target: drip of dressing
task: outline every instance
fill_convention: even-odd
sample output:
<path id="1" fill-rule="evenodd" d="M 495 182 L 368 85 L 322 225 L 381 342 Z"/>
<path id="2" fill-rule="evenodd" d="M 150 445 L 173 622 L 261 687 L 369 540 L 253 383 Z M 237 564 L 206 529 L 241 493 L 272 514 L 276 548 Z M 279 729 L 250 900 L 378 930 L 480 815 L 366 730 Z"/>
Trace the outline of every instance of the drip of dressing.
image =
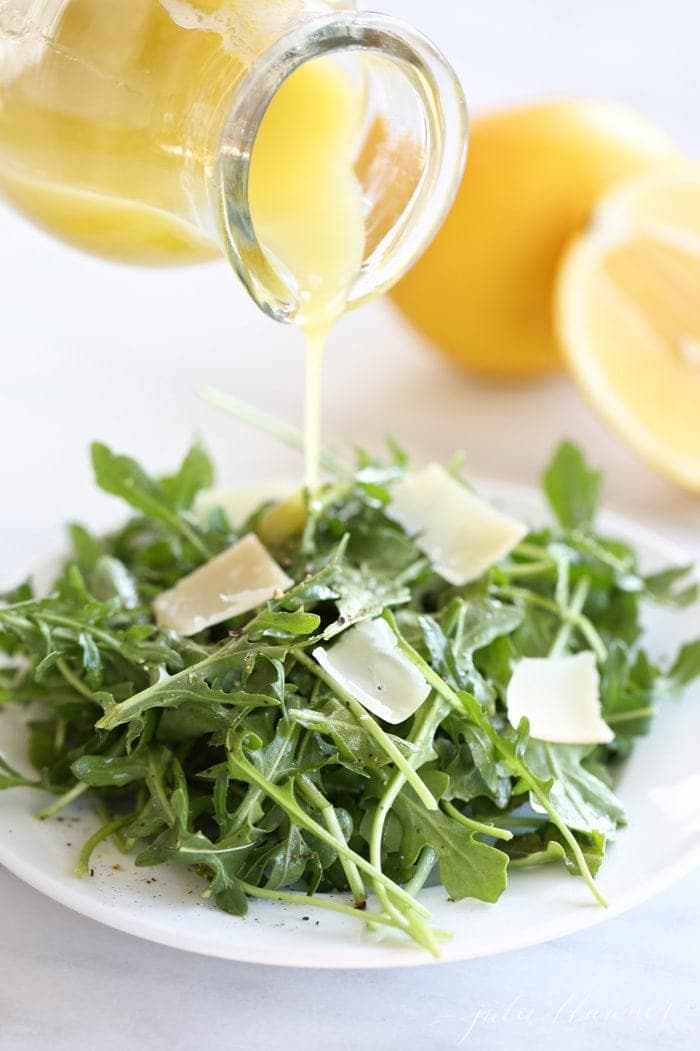
<path id="1" fill-rule="evenodd" d="M 286 80 L 273 99 L 262 122 L 253 151 L 249 184 L 250 207 L 257 235 L 280 272 L 296 287 L 301 304 L 297 319 L 304 332 L 306 344 L 305 425 L 305 482 L 311 493 L 318 488 L 320 473 L 321 395 L 322 366 L 328 334 L 343 311 L 362 264 L 365 248 L 365 226 L 361 186 L 355 173 L 355 153 L 362 120 L 362 91 L 349 74 L 331 59 L 325 58 L 305 63 Z"/>

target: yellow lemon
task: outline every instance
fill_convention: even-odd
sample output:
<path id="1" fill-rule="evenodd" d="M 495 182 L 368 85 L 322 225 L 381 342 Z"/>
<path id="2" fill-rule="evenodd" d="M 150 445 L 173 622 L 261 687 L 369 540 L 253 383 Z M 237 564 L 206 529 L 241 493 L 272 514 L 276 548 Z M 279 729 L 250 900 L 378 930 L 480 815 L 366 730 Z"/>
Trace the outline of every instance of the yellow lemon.
<path id="1" fill-rule="evenodd" d="M 569 239 L 583 228 L 596 201 L 619 182 L 679 155 L 670 139 L 646 119 L 627 108 L 607 102 L 565 100 L 477 117 L 472 123 L 469 156 L 464 179 L 447 222 L 423 257 L 392 292 L 396 303 L 421 331 L 462 366 L 495 376 L 526 377 L 551 369 L 560 362 L 552 319 L 552 293 L 558 261 Z"/>
<path id="2" fill-rule="evenodd" d="M 637 178 L 605 199 L 598 208 L 592 228 L 572 245 L 564 259 L 557 285 L 557 326 L 562 346 L 578 383 L 602 415 L 643 458 L 685 488 L 700 491 L 700 167 L 686 166 Z"/>

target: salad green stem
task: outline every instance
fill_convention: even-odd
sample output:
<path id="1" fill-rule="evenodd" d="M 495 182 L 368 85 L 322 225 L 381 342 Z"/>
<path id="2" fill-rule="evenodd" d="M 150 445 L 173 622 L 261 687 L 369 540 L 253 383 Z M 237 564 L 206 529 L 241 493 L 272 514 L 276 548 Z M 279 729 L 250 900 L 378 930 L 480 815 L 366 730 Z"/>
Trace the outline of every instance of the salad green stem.
<path id="1" fill-rule="evenodd" d="M 568 607 L 563 608 L 556 602 L 538 594 L 516 586 L 502 585 L 496 589 L 499 596 L 514 599 L 547 610 L 564 621 L 570 621 L 572 625 L 579 628 L 591 647 L 600 663 L 604 663 L 607 658 L 607 648 L 600 636 L 588 618 L 581 613 L 574 612 Z"/>
<path id="2" fill-rule="evenodd" d="M 298 787 L 309 803 L 321 813 L 328 830 L 337 840 L 347 843 L 335 809 L 328 799 L 316 787 L 307 775 L 301 775 L 297 780 Z M 339 859 L 355 901 L 356 906 L 365 906 L 367 895 L 362 878 L 355 862 L 343 855 L 339 855 Z"/>
<path id="3" fill-rule="evenodd" d="M 414 900 L 398 885 L 370 862 L 350 848 L 344 840 L 340 841 L 325 828 L 308 815 L 298 804 L 294 798 L 292 792 L 285 792 L 278 786 L 271 783 L 240 753 L 229 755 L 229 762 L 233 775 L 237 776 L 237 766 L 241 769 L 249 779 L 260 786 L 266 794 L 300 826 L 330 846 L 339 854 L 353 861 L 359 869 L 388 889 L 393 897 L 399 900 L 406 906 L 419 912 L 428 918 L 431 914 Z"/>
<path id="4" fill-rule="evenodd" d="M 501 567 L 503 571 L 511 579 L 520 579 L 543 575 L 551 572 L 554 567 L 554 564 L 551 559 L 537 561 L 533 561 L 525 563 L 517 563 L 509 562 Z"/>
<path id="5" fill-rule="evenodd" d="M 25 777 L 12 767 L 0 754 L 0 784 L 2 787 L 21 786 L 33 788 L 42 789 L 44 786 L 40 780 L 33 780 Z"/>
<path id="6" fill-rule="evenodd" d="M 138 837 L 128 837 L 122 834 L 120 830 L 117 830 L 112 833 L 112 839 L 120 853 L 125 855 L 130 853 L 138 841 Z M 105 823 L 111 820 L 111 813 L 102 805 L 97 806 L 97 814 Z M 132 821 L 142 808 L 139 806 L 131 816 Z"/>
<path id="7" fill-rule="evenodd" d="M 353 484 L 351 480 L 345 480 L 324 487 L 312 493 L 307 490 L 308 513 L 301 540 L 300 548 L 303 553 L 308 554 L 313 552 L 315 544 L 315 533 L 319 519 L 327 508 L 348 493 Z"/>
<path id="8" fill-rule="evenodd" d="M 54 750 L 56 754 L 60 754 L 63 750 L 65 745 L 67 724 L 65 720 L 57 720 L 54 735 Z"/>
<path id="9" fill-rule="evenodd" d="M 651 706 L 646 706 L 624 712 L 607 714 L 605 718 L 606 723 L 611 724 L 617 724 L 652 718 L 656 716 L 658 712 L 658 708 Z"/>
<path id="10" fill-rule="evenodd" d="M 555 589 L 555 600 L 561 609 L 568 608 L 570 601 L 570 563 L 568 559 L 564 558 L 559 560 L 556 584 Z"/>
<path id="11" fill-rule="evenodd" d="M 89 870 L 92 855 L 99 844 L 117 833 L 120 829 L 133 820 L 133 813 L 115 818 L 100 827 L 85 843 L 80 853 L 75 869 L 75 875 L 79 878 L 86 876 Z"/>
<path id="12" fill-rule="evenodd" d="M 385 823 L 389 813 L 407 780 L 403 770 L 397 770 L 389 782 L 379 802 L 374 818 L 369 841 L 370 859 L 376 868 L 381 869 L 382 861 L 382 846 Z M 416 746 L 416 754 L 420 756 L 425 746 L 433 737 L 437 728 L 445 713 L 444 701 L 435 693 L 430 705 L 421 712 L 417 718 L 413 729 L 408 739 Z M 394 916 L 396 911 L 382 886 L 375 883 L 375 890 L 385 910 Z"/>
<path id="13" fill-rule="evenodd" d="M 105 631 L 94 625 L 83 623 L 73 618 L 62 615 L 45 612 L 44 619 L 46 623 L 52 626 L 65 627 L 77 632 L 86 632 L 102 643 L 106 648 L 117 652 L 121 652 L 119 641 L 114 638 L 109 632 Z"/>
<path id="14" fill-rule="evenodd" d="M 201 400 L 277 439 L 284 444 L 301 452 L 304 450 L 304 437 L 300 431 L 276 417 L 233 396 L 210 386 L 203 386 L 197 392 Z M 321 464 L 333 474 L 342 475 L 348 474 L 348 466 L 333 453 L 326 449 L 321 449 Z"/>
<path id="15" fill-rule="evenodd" d="M 549 658 L 555 658 L 565 653 L 574 627 L 574 622 L 569 616 L 561 626 L 549 652 Z M 571 599 L 568 609 L 570 614 L 576 616 L 581 614 L 590 589 L 590 582 L 587 578 L 583 578 L 579 582 Z"/>
<path id="16" fill-rule="evenodd" d="M 157 799 L 169 825 L 172 826 L 175 821 L 175 815 L 169 799 L 165 791 L 161 778 L 156 776 L 155 772 L 151 771 L 146 775 L 145 782 L 153 798 Z"/>
<path id="17" fill-rule="evenodd" d="M 500 820 L 504 826 L 516 828 L 539 828 L 549 823 L 549 817 L 532 815 L 517 816 L 509 815 L 504 815 Z"/>
<path id="18" fill-rule="evenodd" d="M 529 540 L 524 540 L 519 543 L 514 550 L 514 555 L 532 559 L 533 560 L 548 560 L 552 569 L 556 563 L 551 557 L 549 550 L 545 545 L 536 544 Z"/>
<path id="19" fill-rule="evenodd" d="M 414 874 L 410 880 L 405 885 L 405 890 L 414 897 L 418 894 L 430 877 L 438 861 L 437 853 L 431 846 L 425 846 L 422 850 L 418 860 Z"/>
<path id="20" fill-rule="evenodd" d="M 334 912 L 358 920 L 380 926 L 395 928 L 396 924 L 389 918 L 381 913 L 344 905 L 335 901 L 328 896 L 311 895 L 295 892 L 276 890 L 260 887 L 239 879 L 240 886 L 247 895 L 266 900 L 274 900 L 305 908 L 310 906 Z"/>
<path id="21" fill-rule="evenodd" d="M 40 820 L 46 820 L 52 818 L 66 807 L 79 798 L 88 790 L 89 786 L 83 782 L 79 782 L 48 806 L 36 812 L 36 817 Z"/>
<path id="22" fill-rule="evenodd" d="M 542 806 L 547 812 L 568 844 L 571 850 L 580 872 L 592 893 L 601 906 L 606 907 L 608 903 L 596 885 L 582 851 L 581 847 L 573 833 L 568 827 L 558 816 L 552 806 L 547 793 L 541 789 L 537 782 L 533 780 L 530 786 L 530 790 L 536 797 Z M 558 772 L 558 766 L 550 745 L 546 742 L 545 747 L 553 769 Z M 527 772 L 522 763 L 521 768 Z"/>
<path id="23" fill-rule="evenodd" d="M 498 840 L 507 841 L 513 839 L 513 833 L 506 829 L 483 822 L 478 821 L 465 815 L 449 801 L 443 799 L 441 806 L 449 816 L 475 833 L 486 835 Z"/>
<path id="24" fill-rule="evenodd" d="M 94 700 L 94 696 L 91 690 L 85 685 L 81 679 L 72 672 L 65 658 L 61 657 L 56 660 L 56 666 L 68 684 L 72 686 L 76 691 L 89 700 Z"/>

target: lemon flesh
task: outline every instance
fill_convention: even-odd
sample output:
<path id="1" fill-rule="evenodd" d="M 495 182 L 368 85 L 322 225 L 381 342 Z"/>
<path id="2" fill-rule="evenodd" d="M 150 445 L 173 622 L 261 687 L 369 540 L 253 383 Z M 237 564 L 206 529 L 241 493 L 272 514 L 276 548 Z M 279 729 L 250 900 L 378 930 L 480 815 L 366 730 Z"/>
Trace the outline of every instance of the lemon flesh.
<path id="1" fill-rule="evenodd" d="M 603 202 L 592 229 L 574 243 L 563 262 L 557 289 L 557 323 L 560 339 L 575 378 L 598 411 L 638 453 L 662 473 L 687 489 L 700 491 L 700 168 L 690 167 L 638 178 Z"/>

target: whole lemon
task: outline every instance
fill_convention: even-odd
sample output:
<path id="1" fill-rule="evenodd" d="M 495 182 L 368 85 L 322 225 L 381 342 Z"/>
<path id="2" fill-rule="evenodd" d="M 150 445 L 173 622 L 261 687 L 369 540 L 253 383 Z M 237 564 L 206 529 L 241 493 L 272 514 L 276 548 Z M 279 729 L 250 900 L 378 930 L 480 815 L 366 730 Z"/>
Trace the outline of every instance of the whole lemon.
<path id="1" fill-rule="evenodd" d="M 610 188 L 640 172 L 678 158 L 678 151 L 667 135 L 636 112 L 618 104 L 592 100 L 562 100 L 479 116 L 472 121 L 467 169 L 453 207 L 441 231 L 420 260 L 392 291 L 393 298 L 409 319 L 440 348 L 465 367 L 492 376 L 508 378 L 529 377 L 556 367 L 560 360 L 553 324 L 552 295 L 558 263 L 567 242 L 585 226 L 595 202 Z"/>

